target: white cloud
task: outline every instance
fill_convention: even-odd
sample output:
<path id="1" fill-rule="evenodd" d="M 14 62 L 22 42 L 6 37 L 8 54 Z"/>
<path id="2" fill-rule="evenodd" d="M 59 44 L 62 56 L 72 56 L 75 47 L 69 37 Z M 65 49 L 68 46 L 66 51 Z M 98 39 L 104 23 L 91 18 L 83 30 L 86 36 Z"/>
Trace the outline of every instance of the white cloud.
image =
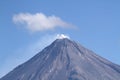
<path id="1" fill-rule="evenodd" d="M 56 38 L 58 39 L 62 39 L 66 38 L 70 39 L 70 37 L 64 34 L 57 34 Z"/>
<path id="2" fill-rule="evenodd" d="M 57 27 L 61 27 L 64 28 L 68 27 L 72 27 L 72 25 L 64 21 L 60 18 L 56 16 L 52 15 L 53 16 L 46 16 L 45 14 L 41 13 L 32 14 L 28 13 L 19 13 L 21 14 L 17 14 L 13 16 L 13 19 L 14 23 L 18 23 L 24 25 L 24 27 L 25 27 L 29 30 L 33 32 L 41 31 L 53 29 Z"/>

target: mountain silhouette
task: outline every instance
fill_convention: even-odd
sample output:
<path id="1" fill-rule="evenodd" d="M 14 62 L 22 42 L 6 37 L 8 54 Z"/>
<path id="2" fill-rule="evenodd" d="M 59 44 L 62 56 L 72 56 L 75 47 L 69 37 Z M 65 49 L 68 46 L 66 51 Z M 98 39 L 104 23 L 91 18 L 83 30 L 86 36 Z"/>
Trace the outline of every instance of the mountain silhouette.
<path id="1" fill-rule="evenodd" d="M 40 52 L 36 55 L 26 62 L 20 65 L 3 77 L 0 80 L 120 80 L 120 66 L 109 61 L 99 56 L 90 50 L 85 48 L 78 43 L 76 43 L 76 42 L 66 38 L 62 39 L 56 39 L 52 44 L 45 48 Z"/>

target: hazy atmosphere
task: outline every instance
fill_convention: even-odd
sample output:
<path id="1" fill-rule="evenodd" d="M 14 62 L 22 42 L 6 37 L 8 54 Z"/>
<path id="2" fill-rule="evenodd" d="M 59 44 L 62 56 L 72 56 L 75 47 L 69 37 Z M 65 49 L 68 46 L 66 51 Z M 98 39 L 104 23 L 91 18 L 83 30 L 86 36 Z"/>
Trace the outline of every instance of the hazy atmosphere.
<path id="1" fill-rule="evenodd" d="M 7 73 L 13 69 L 20 64 L 26 61 L 39 52 L 45 47 L 58 38 L 60 34 L 64 34 L 67 35 L 62 37 L 68 37 L 72 40 L 79 42 L 80 44 L 93 51 L 97 54 L 115 63 L 120 65 L 120 35 L 119 37 L 120 31 L 120 1 L 118 0 L 112 1 L 114 0 L 87 0 L 83 1 L 79 0 L 48 0 L 50 1 L 44 0 L 19 0 L 21 1 L 15 0 L 2 0 L 4 1 L 0 1 L 0 22 L 0 46 L 0 77 L 4 76 Z"/>

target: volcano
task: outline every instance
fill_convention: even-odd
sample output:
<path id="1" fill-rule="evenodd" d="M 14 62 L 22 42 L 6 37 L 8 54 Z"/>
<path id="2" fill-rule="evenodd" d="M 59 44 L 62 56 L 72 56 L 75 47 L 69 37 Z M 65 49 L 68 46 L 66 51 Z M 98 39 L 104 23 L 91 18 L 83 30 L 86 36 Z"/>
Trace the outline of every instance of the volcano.
<path id="1" fill-rule="evenodd" d="M 26 62 L 20 65 L 14 69 L 6 75 L 0 79 L 1 80 L 120 80 L 120 66 L 109 61 L 103 58 L 96 54 L 92 51 L 83 47 L 83 46 L 76 42 L 67 38 L 63 38 L 59 39 L 56 39 L 52 44 L 45 48 L 40 52 L 36 55 Z"/>

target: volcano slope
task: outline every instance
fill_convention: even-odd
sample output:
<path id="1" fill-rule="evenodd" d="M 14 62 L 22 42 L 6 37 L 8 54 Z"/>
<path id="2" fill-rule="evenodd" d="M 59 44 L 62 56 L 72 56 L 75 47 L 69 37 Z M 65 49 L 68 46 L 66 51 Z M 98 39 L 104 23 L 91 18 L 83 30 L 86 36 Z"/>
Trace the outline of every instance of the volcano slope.
<path id="1" fill-rule="evenodd" d="M 120 80 L 120 66 L 109 61 L 97 55 L 93 52 L 92 51 L 85 48 L 78 43 L 76 43 L 76 42 L 66 38 L 62 39 L 57 39 L 50 45 L 44 49 L 36 55 L 26 62 L 20 65 L 3 77 L 0 80 Z"/>

